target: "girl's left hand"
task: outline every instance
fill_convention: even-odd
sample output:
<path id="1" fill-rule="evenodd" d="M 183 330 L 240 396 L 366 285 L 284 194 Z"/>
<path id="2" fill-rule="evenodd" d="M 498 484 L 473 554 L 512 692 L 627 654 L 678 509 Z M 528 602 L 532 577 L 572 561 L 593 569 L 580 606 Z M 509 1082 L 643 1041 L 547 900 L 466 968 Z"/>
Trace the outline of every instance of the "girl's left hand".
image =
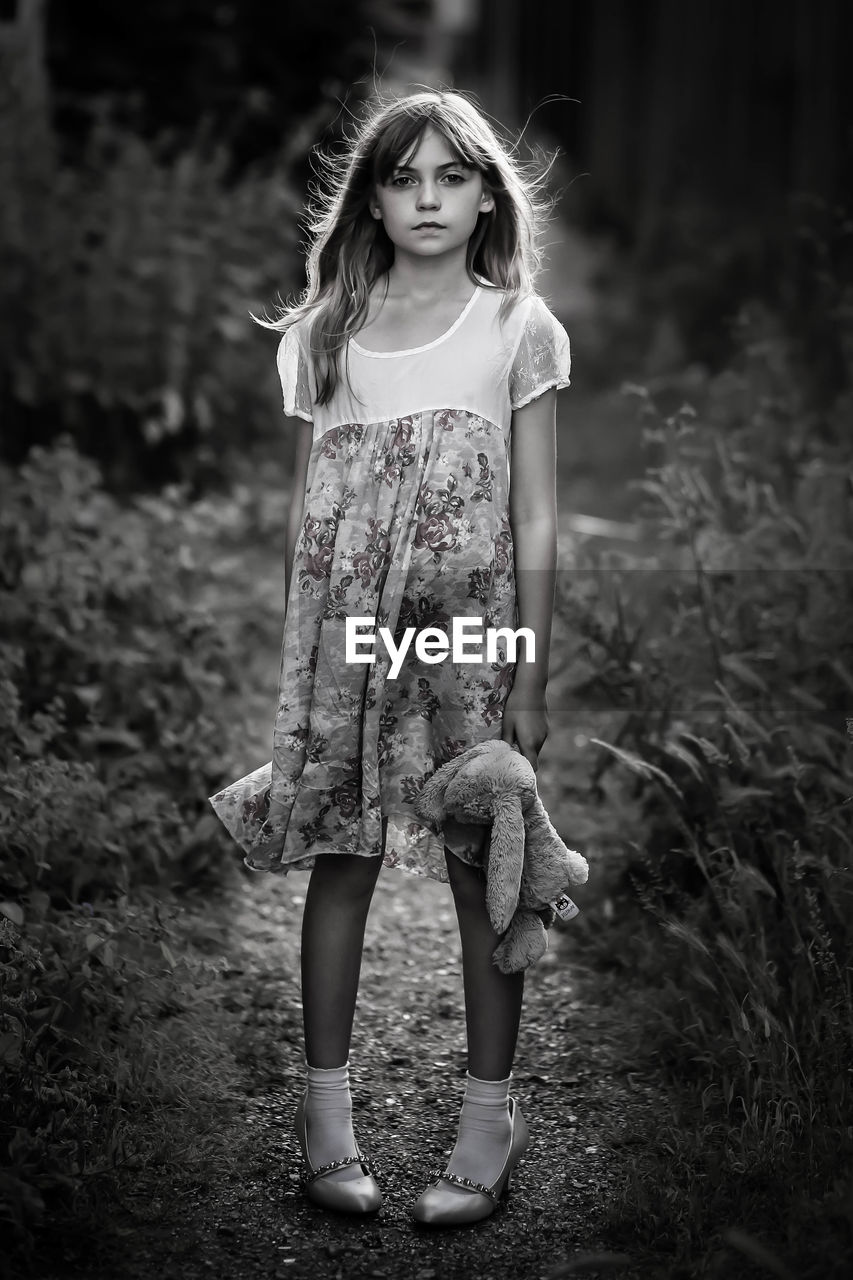
<path id="1" fill-rule="evenodd" d="M 517 679 L 507 698 L 504 708 L 502 722 L 502 740 L 511 744 L 515 743 L 536 772 L 538 765 L 538 756 L 549 730 L 545 691 L 526 688 Z"/>

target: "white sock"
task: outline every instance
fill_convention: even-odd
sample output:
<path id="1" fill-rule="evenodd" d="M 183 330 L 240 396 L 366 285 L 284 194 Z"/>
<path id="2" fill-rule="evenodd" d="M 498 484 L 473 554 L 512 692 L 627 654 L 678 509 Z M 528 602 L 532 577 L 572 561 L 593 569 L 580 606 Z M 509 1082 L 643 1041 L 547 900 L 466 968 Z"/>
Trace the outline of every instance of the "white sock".
<path id="1" fill-rule="evenodd" d="M 349 1085 L 348 1062 L 342 1066 L 331 1069 L 319 1069 L 306 1065 L 307 1085 L 308 1089 L 305 1103 L 306 1133 L 311 1164 L 315 1168 L 357 1153 L 352 1125 L 352 1103 Z M 346 1181 L 364 1176 L 361 1165 L 354 1164 L 324 1175 L 330 1181 Z"/>
<path id="2" fill-rule="evenodd" d="M 483 1081 L 466 1073 L 466 1089 L 460 1115 L 457 1141 L 447 1167 L 450 1172 L 491 1187 L 499 1176 L 507 1158 L 511 1136 L 511 1125 L 508 1101 L 512 1075 L 501 1081 Z M 460 1187 L 459 1194 L 465 1194 Z"/>

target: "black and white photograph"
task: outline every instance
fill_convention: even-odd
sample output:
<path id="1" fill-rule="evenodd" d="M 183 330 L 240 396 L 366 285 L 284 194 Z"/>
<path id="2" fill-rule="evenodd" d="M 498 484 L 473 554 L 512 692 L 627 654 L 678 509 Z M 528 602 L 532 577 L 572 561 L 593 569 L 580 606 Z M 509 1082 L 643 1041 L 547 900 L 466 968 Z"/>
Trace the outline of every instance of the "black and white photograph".
<path id="1" fill-rule="evenodd" d="M 853 1274 L 853 9 L 845 0 L 336 0 L 0 0 L 0 1273 L 10 1280 L 844 1280 Z"/>

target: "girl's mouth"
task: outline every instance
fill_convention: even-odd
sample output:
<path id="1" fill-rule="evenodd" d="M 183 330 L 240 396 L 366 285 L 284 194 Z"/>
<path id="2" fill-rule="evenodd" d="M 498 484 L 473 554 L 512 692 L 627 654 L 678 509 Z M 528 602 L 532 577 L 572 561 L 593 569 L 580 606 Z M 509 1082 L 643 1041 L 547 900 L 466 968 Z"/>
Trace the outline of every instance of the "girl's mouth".
<path id="1" fill-rule="evenodd" d="M 415 226 L 414 230 L 429 229 L 445 229 L 443 224 L 440 224 L 436 222 L 424 222 Z"/>

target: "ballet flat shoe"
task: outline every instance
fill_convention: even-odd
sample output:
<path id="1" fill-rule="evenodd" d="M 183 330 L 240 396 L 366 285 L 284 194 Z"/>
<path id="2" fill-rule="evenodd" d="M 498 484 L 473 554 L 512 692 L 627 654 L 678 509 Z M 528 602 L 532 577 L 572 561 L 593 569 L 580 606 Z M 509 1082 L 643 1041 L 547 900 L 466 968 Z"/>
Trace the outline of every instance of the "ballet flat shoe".
<path id="1" fill-rule="evenodd" d="M 356 1144 L 357 1155 L 343 1158 L 318 1167 L 313 1167 L 308 1150 L 305 1110 L 307 1091 L 297 1106 L 295 1127 L 302 1154 L 301 1185 L 308 1199 L 323 1208 L 345 1213 L 366 1214 L 376 1212 L 381 1206 L 381 1191 L 373 1175 L 375 1171 Z M 346 1181 L 329 1181 L 325 1175 L 352 1164 L 360 1164 L 366 1176 Z"/>
<path id="2" fill-rule="evenodd" d="M 507 1157 L 501 1172 L 491 1187 L 445 1172 L 434 1176 L 435 1180 L 422 1194 L 414 1204 L 412 1214 L 416 1221 L 429 1226 L 459 1226 L 477 1222 L 491 1216 L 509 1186 L 511 1174 L 529 1146 L 529 1130 L 522 1113 L 513 1098 L 509 1098 L 511 1136 Z M 463 1197 L 447 1189 L 442 1183 L 465 1189 L 468 1194 Z"/>

